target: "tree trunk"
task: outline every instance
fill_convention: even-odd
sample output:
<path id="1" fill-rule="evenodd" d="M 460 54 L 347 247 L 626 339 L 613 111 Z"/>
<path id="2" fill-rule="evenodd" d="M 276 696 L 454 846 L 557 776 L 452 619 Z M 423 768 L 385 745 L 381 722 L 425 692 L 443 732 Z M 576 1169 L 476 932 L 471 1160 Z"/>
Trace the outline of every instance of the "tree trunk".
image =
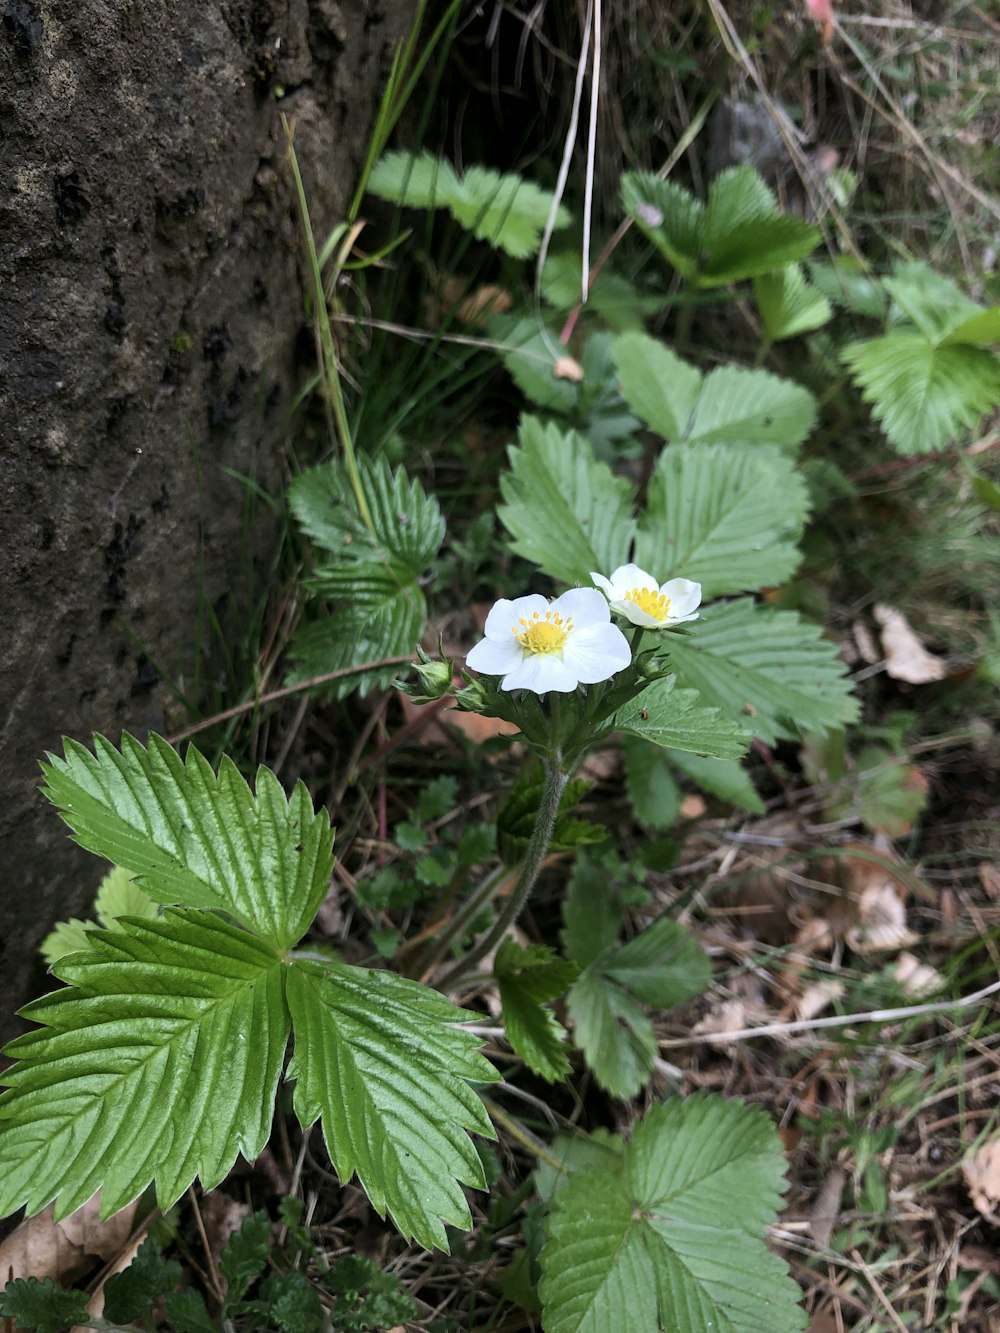
<path id="1" fill-rule="evenodd" d="M 104 866 L 77 851 L 38 789 L 38 760 L 63 737 L 163 731 L 167 692 L 157 677 L 191 672 L 198 607 L 216 602 L 239 575 L 243 491 L 224 469 L 277 481 L 276 457 L 299 381 L 294 348 L 303 324 L 297 223 L 276 97 L 291 122 L 319 235 L 342 215 L 364 153 L 387 57 L 413 15 L 411 0 L 139 0 L 0 0 L 0 423 L 0 845 L 4 852 L 0 947 L 0 1036 L 13 1032 L 12 1010 L 40 987 L 37 943 L 56 920 L 86 910 Z"/>

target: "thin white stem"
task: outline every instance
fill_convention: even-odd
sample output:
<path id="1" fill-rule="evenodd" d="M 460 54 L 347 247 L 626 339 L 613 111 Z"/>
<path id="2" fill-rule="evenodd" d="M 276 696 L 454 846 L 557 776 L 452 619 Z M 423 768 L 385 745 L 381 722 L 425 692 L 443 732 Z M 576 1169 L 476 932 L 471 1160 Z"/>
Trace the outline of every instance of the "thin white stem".
<path id="1" fill-rule="evenodd" d="M 867 1023 L 892 1023 L 904 1019 L 938 1013 L 948 1013 L 958 1009 L 971 1007 L 1000 992 L 1000 980 L 978 991 L 962 998 L 903 1007 L 765 1025 L 728 1031 L 693 1034 L 683 1038 L 667 1039 L 659 1042 L 660 1048 L 678 1048 L 694 1043 L 714 1043 L 744 1041 L 759 1037 L 782 1036 Z"/>

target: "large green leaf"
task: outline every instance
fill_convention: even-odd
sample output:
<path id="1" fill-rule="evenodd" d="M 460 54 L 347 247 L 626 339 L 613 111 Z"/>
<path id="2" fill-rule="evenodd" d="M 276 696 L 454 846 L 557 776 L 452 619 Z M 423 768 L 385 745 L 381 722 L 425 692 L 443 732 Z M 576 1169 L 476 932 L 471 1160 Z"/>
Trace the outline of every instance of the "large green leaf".
<path id="1" fill-rule="evenodd" d="M 504 1025 L 509 1042 L 531 1070 L 550 1082 L 562 1079 L 569 1073 L 570 1066 L 565 1047 L 566 1037 L 565 1030 L 548 1007 L 549 1003 L 561 997 L 578 975 L 577 967 L 558 958 L 551 949 L 537 944 L 525 948 L 508 939 L 504 941 L 497 953 L 494 968 L 503 1007 Z"/>
<path id="2" fill-rule="evenodd" d="M 590 571 L 611 570 L 626 562 L 635 527 L 632 511 L 633 487 L 627 480 L 615 476 L 606 465 L 595 460 L 587 439 L 527 415 L 520 420 L 519 447 L 510 449 L 510 471 L 501 478 L 502 503 L 498 515 L 513 538 L 512 547 L 519 554 L 539 565 L 548 574 L 569 584 L 590 584 Z"/>
<path id="3" fill-rule="evenodd" d="M 798 1288 L 779 1259 L 766 1248 L 763 1229 L 775 1219 L 783 1186 L 784 1162 L 778 1137 L 764 1113 L 739 1103 L 697 1096 L 656 1105 L 637 1127 L 616 1171 L 614 1158 L 607 1157 L 600 1169 L 581 1169 L 556 1191 L 548 1226 L 550 1239 L 541 1255 L 543 1322 L 546 1333 L 615 1333 L 619 1329 L 657 1330 L 661 1333 L 797 1333 L 806 1325 Z"/>
<path id="4" fill-rule="evenodd" d="M 797 546 L 810 508 L 807 485 L 786 455 L 772 446 L 749 450 L 733 445 L 683 445 L 663 450 L 650 483 L 646 510 L 640 520 L 634 558 L 639 567 L 650 571 L 660 583 L 676 575 L 701 583 L 705 599 L 782 583 L 793 573 L 802 558 Z"/>
<path id="5" fill-rule="evenodd" d="M 615 729 L 653 742 L 658 745 L 724 759 L 740 758 L 747 750 L 748 738 L 744 728 L 715 707 L 707 707 L 694 689 L 675 689 L 675 677 L 671 676 L 654 681 L 615 713 L 611 723 Z M 675 643 L 686 643 L 680 636 L 671 636 L 671 658 L 676 658 Z"/>
<path id="6" fill-rule="evenodd" d="M 642 1007 L 643 1003 L 667 1009 L 701 993 L 710 981 L 710 962 L 690 933 L 671 918 L 663 916 L 623 946 L 605 950 L 588 964 L 570 990 L 566 1002 L 574 1027 L 574 1039 L 599 1083 L 614 1096 L 629 1098 L 640 1091 L 652 1072 L 656 1046 L 651 1022 Z"/>
<path id="7" fill-rule="evenodd" d="M 686 684 L 696 688 L 705 704 L 715 705 L 732 719 L 739 719 L 746 730 L 772 744 L 780 737 L 796 738 L 804 732 L 825 733 L 857 719 L 857 703 L 851 693 L 845 667 L 833 644 L 823 638 L 820 627 L 802 620 L 796 613 L 757 606 L 751 599 L 710 607 L 686 636 L 672 635 L 668 646 L 671 664 Z M 696 749 L 688 744 L 677 749 Z"/>
<path id="8" fill-rule="evenodd" d="M 701 757 L 685 752 L 671 749 L 668 753 L 669 762 L 704 790 L 732 804 L 750 812 L 761 815 L 765 814 L 765 806 L 750 777 L 743 765 L 737 761 Z"/>
<path id="9" fill-rule="evenodd" d="M 895 331 L 883 337 L 849 344 L 840 354 L 891 443 L 905 456 L 943 449 L 954 438 L 976 427 L 985 413 L 1000 402 L 1000 360 L 988 349 L 956 342 L 934 344 L 921 331 Z"/>
<path id="10" fill-rule="evenodd" d="M 227 1175 L 239 1153 L 252 1162 L 267 1141 L 288 1033 L 288 1016 L 283 997 L 285 967 L 279 950 L 210 912 L 168 910 L 158 919 L 122 921 L 114 932 L 92 932 L 89 951 L 57 962 L 53 971 L 70 986 L 24 1008 L 23 1015 L 43 1026 L 12 1042 L 6 1052 L 18 1061 L 1 1076 L 8 1089 L 0 1097 L 0 1216 L 24 1204 L 33 1214 L 56 1198 L 56 1217 L 66 1216 L 101 1188 L 103 1217 L 118 1211 L 155 1181 L 158 1204 L 165 1209 L 198 1177 L 211 1190 Z"/>
<path id="11" fill-rule="evenodd" d="M 316 813 L 304 784 L 299 783 L 287 800 L 273 772 L 259 767 L 254 795 L 231 760 L 224 758 L 217 775 L 194 746 L 189 746 L 185 761 L 160 737 L 151 735 L 147 749 L 126 733 L 119 752 L 104 737 L 94 737 L 94 754 L 75 741 L 64 741 L 65 758 L 50 755 L 43 767 L 45 795 L 57 806 L 81 846 L 134 873 L 141 888 L 159 903 L 220 909 L 253 929 L 280 950 L 297 942 L 307 929 L 328 888 L 333 838 L 326 812 Z"/>
<path id="12" fill-rule="evenodd" d="M 687 443 L 770 443 L 792 451 L 811 432 L 818 414 L 813 396 L 799 385 L 764 371 L 732 366 L 719 367 L 705 376 L 649 335 L 629 332 L 615 339 L 614 353 L 624 398 L 635 413 L 665 440 Z"/>
<path id="13" fill-rule="evenodd" d="M 136 883 L 132 873 L 120 867 L 114 867 L 103 877 L 94 904 L 95 923 L 108 930 L 116 929 L 119 917 L 156 917 L 158 910 L 157 905 Z M 68 921 L 59 922 L 43 941 L 40 949 L 47 963 L 51 964 L 70 953 L 89 948 L 90 938 L 88 931 L 94 927 L 94 921 L 83 922 L 75 918 Z"/>
<path id="14" fill-rule="evenodd" d="M 627 212 L 667 259 L 693 286 L 706 288 L 729 284 L 764 273 L 805 258 L 820 241 L 820 230 L 803 220 L 781 213 L 770 190 L 751 166 L 736 166 L 723 171 L 711 182 L 705 206 L 681 187 L 645 172 L 627 173 L 622 178 L 622 197 Z"/>
<path id="15" fill-rule="evenodd" d="M 385 155 L 375 166 L 368 180 L 369 191 L 383 198 L 405 205 L 422 208 L 447 207 L 460 225 L 481 239 L 517 258 L 527 258 L 537 252 L 542 232 L 552 206 L 552 195 L 514 174 L 502 174 L 475 165 L 460 177 L 448 163 L 425 152 L 418 155 L 397 152 Z M 560 206 L 556 212 L 555 226 L 560 229 L 569 223 L 569 214 Z"/>
<path id="16" fill-rule="evenodd" d="M 289 971 L 287 993 L 294 1026 L 294 1052 L 288 1075 L 296 1080 L 293 1105 L 303 1127 L 320 1118 L 331 1162 L 345 1183 L 355 1172 L 378 1214 L 389 1213 L 401 1232 L 427 1246 L 448 1249 L 444 1223 L 467 1228 L 472 1222 L 459 1181 L 482 1189 L 485 1183 L 480 1159 L 466 1131 L 495 1136 L 478 1096 L 467 1084 L 492 1082 L 498 1075 L 477 1049 L 482 1039 L 455 1026 L 478 1016 L 456 1009 L 435 992 L 392 974 L 300 959 Z"/>

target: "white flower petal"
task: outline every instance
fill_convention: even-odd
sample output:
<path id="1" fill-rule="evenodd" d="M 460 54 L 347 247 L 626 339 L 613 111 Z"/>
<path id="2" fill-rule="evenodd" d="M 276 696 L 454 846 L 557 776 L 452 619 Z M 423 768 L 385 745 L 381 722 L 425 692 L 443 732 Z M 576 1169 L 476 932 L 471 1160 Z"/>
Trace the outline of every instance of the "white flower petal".
<path id="1" fill-rule="evenodd" d="M 664 622 L 659 621 L 641 608 L 634 601 L 624 600 L 616 600 L 611 603 L 611 608 L 623 616 L 633 624 L 645 628 L 662 629 Z"/>
<path id="2" fill-rule="evenodd" d="M 636 588 L 645 589 L 658 589 L 658 584 L 656 579 L 635 564 L 631 563 L 616 569 L 611 576 L 611 582 L 617 597 L 623 597 L 628 592 Z"/>
<path id="3" fill-rule="evenodd" d="M 672 601 L 667 623 L 678 623 L 697 618 L 693 613 L 700 606 L 702 593 L 701 584 L 682 578 L 676 578 L 664 584 L 660 591 Z"/>
<path id="4" fill-rule="evenodd" d="M 564 662 L 581 683 L 590 684 L 602 681 L 628 666 L 631 660 L 631 652 L 627 639 L 617 627 L 609 623 L 589 626 L 572 634 L 564 650 Z"/>
<path id="5" fill-rule="evenodd" d="M 477 671 L 493 675 L 505 675 L 519 665 L 523 655 L 523 649 L 509 629 L 505 639 L 483 639 L 471 649 L 466 658 L 466 665 Z"/>
<path id="6" fill-rule="evenodd" d="M 564 661 L 552 653 L 534 654 L 526 654 L 517 667 L 506 675 L 501 683 L 503 689 L 508 690 L 525 688 L 540 694 L 551 692 L 570 692 L 576 688 L 578 678 Z"/>
<path id="7" fill-rule="evenodd" d="M 610 622 L 610 611 L 606 597 L 595 588 L 576 588 L 568 591 L 553 601 L 549 609 L 565 618 L 572 618 L 576 631 L 588 624 L 605 623 Z"/>
<path id="8" fill-rule="evenodd" d="M 614 597 L 615 593 L 614 587 L 611 581 L 600 573 L 592 571 L 590 575 L 593 581 L 604 593 L 609 600 Z"/>
<path id="9" fill-rule="evenodd" d="M 548 601 L 539 594 L 532 594 L 515 600 L 501 599 L 491 608 L 485 623 L 484 632 L 488 638 L 504 640 L 508 637 L 512 637 L 511 630 L 520 618 L 537 612 L 542 616 L 548 607 Z"/>

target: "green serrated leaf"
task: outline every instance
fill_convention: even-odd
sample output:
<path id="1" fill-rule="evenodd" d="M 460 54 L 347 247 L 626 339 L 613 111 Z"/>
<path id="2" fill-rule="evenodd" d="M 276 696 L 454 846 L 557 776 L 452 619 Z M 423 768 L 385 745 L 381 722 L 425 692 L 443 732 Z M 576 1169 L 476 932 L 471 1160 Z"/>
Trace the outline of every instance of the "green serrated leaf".
<path id="1" fill-rule="evenodd" d="M 662 452 L 650 482 L 646 512 L 641 516 L 634 561 L 662 583 L 677 575 L 700 583 L 705 599 L 780 584 L 792 575 L 802 559 L 798 547 L 810 506 L 807 486 L 789 458 L 773 446 L 748 450 L 735 445 L 694 445 L 672 447 Z"/>
<path id="2" fill-rule="evenodd" d="M 695 940 L 671 918 L 663 917 L 623 946 L 603 952 L 587 966 L 568 994 L 567 1006 L 574 1025 L 574 1037 L 599 1083 L 614 1096 L 626 1098 L 636 1095 L 651 1075 L 656 1047 L 652 1024 L 639 1002 L 668 1008 L 704 991 L 710 977 L 709 962 Z"/>
<path id="3" fill-rule="evenodd" d="M 611 724 L 615 729 L 653 742 L 658 745 L 723 759 L 736 759 L 744 754 L 749 744 L 745 728 L 715 707 L 706 707 L 696 690 L 674 689 L 675 677 L 670 676 L 653 682 L 614 714 Z M 672 659 L 678 655 L 672 639 L 669 651 Z M 684 642 L 680 636 L 675 636 L 678 643 Z"/>
<path id="4" fill-rule="evenodd" d="M 379 197 L 406 206 L 418 208 L 433 208 L 447 205 L 447 201 L 454 195 L 458 187 L 457 178 L 450 163 L 426 151 L 415 155 L 403 152 L 391 152 L 384 155 L 374 166 L 368 178 L 368 190 Z"/>
<path id="5" fill-rule="evenodd" d="M 647 334 L 627 333 L 615 339 L 614 354 L 624 398 L 637 415 L 665 440 L 683 443 L 749 443 L 772 444 L 793 451 L 813 429 L 818 411 L 813 396 L 799 385 L 764 371 L 732 366 L 718 367 L 703 378 L 700 372 Z"/>
<path id="6" fill-rule="evenodd" d="M 511 536 L 514 551 L 541 566 L 548 574 L 570 584 L 590 584 L 591 570 L 612 570 L 626 561 L 635 526 L 631 513 L 633 488 L 627 480 L 615 476 L 605 464 L 595 461 L 590 443 L 578 434 L 528 416 L 521 419 L 519 447 L 510 449 L 510 471 L 500 478 L 503 503 L 497 512 Z"/>
<path id="7" fill-rule="evenodd" d="M 551 1239 L 541 1254 L 543 1316 L 546 1333 L 609 1333 L 616 1328 L 655 1329 L 667 1333 L 797 1333 L 806 1326 L 798 1288 L 779 1259 L 766 1248 L 763 1229 L 775 1219 L 783 1185 L 783 1157 L 774 1128 L 762 1113 L 739 1103 L 696 1096 L 655 1106 L 636 1129 L 618 1174 L 586 1169 L 573 1175 L 556 1194 L 548 1226 Z"/>
<path id="8" fill-rule="evenodd" d="M 971 483 L 974 494 L 979 501 L 994 511 L 1000 513 L 1000 486 L 990 478 L 980 473 L 974 473 L 971 478 Z"/>
<path id="9" fill-rule="evenodd" d="M 244 1220 L 239 1229 L 232 1233 L 219 1258 L 219 1268 L 227 1284 L 227 1303 L 230 1307 L 243 1298 L 250 1285 L 264 1270 L 269 1254 L 273 1228 L 270 1218 L 265 1210 L 258 1210 Z"/>
<path id="10" fill-rule="evenodd" d="M 281 1333 L 313 1333 L 324 1325 L 324 1309 L 317 1292 L 304 1273 L 293 1269 L 286 1272 L 273 1274 L 261 1284 L 260 1299 L 249 1303 L 251 1309 L 264 1315 L 267 1327 L 277 1329 Z"/>
<path id="11" fill-rule="evenodd" d="M 8 1282 L 0 1294 L 0 1317 L 13 1321 L 13 1327 L 26 1333 L 64 1333 L 75 1324 L 89 1325 L 90 1317 L 87 1307 L 89 1296 L 80 1290 L 64 1290 L 54 1278 L 39 1279 L 30 1277 L 26 1279 L 17 1278 Z"/>
<path id="12" fill-rule="evenodd" d="M 711 980 L 711 968 L 708 958 L 692 935 L 671 917 L 664 915 L 631 940 L 614 951 L 602 966 L 603 975 L 628 991 L 644 1003 L 661 1008 L 671 1008 L 702 993 Z"/>
<path id="13" fill-rule="evenodd" d="M 670 662 L 684 681 L 697 689 L 704 703 L 718 707 L 731 719 L 739 720 L 748 733 L 758 735 L 770 745 L 781 737 L 793 738 L 810 731 L 825 733 L 857 719 L 858 707 L 834 645 L 823 638 L 821 628 L 801 619 L 796 613 L 758 606 L 748 598 L 709 608 L 687 635 L 670 636 Z"/>
<path id="14" fill-rule="evenodd" d="M 497 844 L 502 859 L 506 865 L 515 865 L 524 857 L 535 826 L 545 780 L 543 770 L 537 765 L 526 768 L 511 789 L 496 818 Z M 602 826 L 571 817 L 573 810 L 590 788 L 590 783 L 575 778 L 567 783 L 560 801 L 559 812 L 549 845 L 552 851 L 566 851 L 603 841 L 608 835 Z"/>
<path id="15" fill-rule="evenodd" d="M 901 331 L 878 338 L 849 344 L 840 355 L 891 443 L 907 457 L 945 448 L 952 439 L 976 427 L 985 413 L 1000 400 L 1000 359 L 984 348 L 959 344 L 933 345 L 922 332 Z"/>
<path id="16" fill-rule="evenodd" d="M 154 1181 L 160 1208 L 168 1208 L 198 1176 L 207 1190 L 225 1178 L 239 1153 L 252 1161 L 267 1142 L 289 1026 L 283 995 L 283 963 L 279 950 L 210 912 L 168 910 L 155 920 L 121 922 L 119 930 L 92 933 L 90 951 L 59 961 L 53 971 L 70 986 L 24 1008 L 23 1016 L 43 1026 L 13 1041 L 6 1051 L 17 1062 L 1 1076 L 7 1087 L 0 1100 L 0 1216 L 24 1204 L 32 1214 L 56 1198 L 56 1219 L 66 1216 L 102 1188 L 102 1217 L 120 1210 Z"/>
<path id="17" fill-rule="evenodd" d="M 57 807 L 81 846 L 133 872 L 141 888 L 158 903 L 220 909 L 254 930 L 281 950 L 297 942 L 308 928 L 328 888 L 333 837 L 326 812 L 316 813 L 304 784 L 299 783 L 287 799 L 272 771 L 262 766 L 257 771 L 255 795 L 230 759 L 224 758 L 217 775 L 194 746 L 189 747 L 184 761 L 160 736 L 150 736 L 148 750 L 126 732 L 119 752 L 103 737 L 95 736 L 93 754 L 72 739 L 64 742 L 65 758 L 50 754 L 42 769 L 45 779 L 44 793 Z"/>
<path id="18" fill-rule="evenodd" d="M 619 1174 L 623 1166 L 625 1145 L 621 1137 L 601 1127 L 590 1133 L 563 1133 L 556 1136 L 549 1146 L 549 1155 L 565 1168 L 560 1172 L 548 1161 L 540 1160 L 534 1174 L 537 1195 L 545 1203 L 549 1203 L 555 1194 L 574 1174 L 591 1169 L 600 1170 L 610 1177 Z"/>
<path id="19" fill-rule="evenodd" d="M 653 829 L 664 830 L 673 826 L 679 812 L 682 794 L 673 774 L 667 753 L 661 746 L 624 733 L 622 740 L 626 785 L 633 812 L 639 821 Z"/>
<path id="20" fill-rule="evenodd" d="M 172 1333 L 218 1333 L 218 1323 L 210 1316 L 203 1297 L 195 1288 L 189 1288 L 170 1293 L 165 1300 L 164 1312 Z"/>
<path id="21" fill-rule="evenodd" d="M 589 283 L 586 308 L 601 316 L 608 327 L 618 332 L 642 328 L 644 320 L 663 307 L 663 296 L 644 296 L 632 282 L 605 266 Z M 540 289 L 542 298 L 559 312 L 568 312 L 580 302 L 582 295 L 582 257 L 578 252 L 563 251 L 549 254 L 543 270 Z"/>
<path id="22" fill-rule="evenodd" d="M 503 1009 L 506 1034 L 512 1046 L 531 1070 L 551 1082 L 566 1078 L 571 1067 L 565 1049 L 566 1031 L 545 1005 L 562 996 L 578 975 L 578 967 L 557 958 L 552 950 L 538 945 L 524 948 L 506 939 L 498 950 L 494 965 Z"/>
<path id="23" fill-rule="evenodd" d="M 584 1054 L 587 1065 L 600 1085 L 612 1095 L 624 1099 L 635 1096 L 647 1082 L 652 1071 L 656 1048 L 652 1022 L 637 1000 L 622 988 L 608 982 L 597 963 L 585 969 L 568 994 L 567 1007 L 573 1026 L 574 1041 Z"/>
<path id="24" fill-rule="evenodd" d="M 773 272 L 759 275 L 754 280 L 754 291 L 765 335 L 769 342 L 777 342 L 812 331 L 826 324 L 832 317 L 832 308 L 828 299 L 820 290 L 807 282 L 801 265 L 791 264 Z"/>
<path id="25" fill-rule="evenodd" d="M 938 272 L 921 260 L 896 265 L 892 276 L 883 280 L 883 286 L 904 318 L 916 326 L 931 343 L 938 344 L 959 327 L 983 313 L 982 308 L 968 298 L 953 280 Z M 890 311 L 890 323 L 899 323 L 899 317 L 895 311 Z"/>
<path id="26" fill-rule="evenodd" d="M 296 1080 L 293 1106 L 304 1128 L 320 1118 L 333 1167 L 345 1183 L 356 1173 L 374 1208 L 383 1216 L 388 1212 L 401 1232 L 428 1247 L 448 1248 L 443 1222 L 468 1227 L 471 1217 L 458 1181 L 484 1188 L 481 1161 L 465 1131 L 494 1137 L 490 1123 L 468 1082 L 492 1082 L 498 1074 L 476 1049 L 481 1039 L 454 1026 L 477 1016 L 456 1009 L 435 992 L 392 974 L 299 959 L 289 971 L 287 989 L 296 1042 L 288 1075 Z"/>
<path id="27" fill-rule="evenodd" d="M 647 173 L 626 173 L 622 179 L 622 197 L 627 212 L 667 259 L 693 286 L 708 288 L 737 282 L 800 260 L 812 252 L 820 240 L 820 230 L 801 219 L 780 213 L 772 194 L 754 168 L 745 165 L 725 169 L 711 182 L 705 206 L 680 186 Z"/>
<path id="28" fill-rule="evenodd" d="M 372 564 L 394 572 L 397 583 L 411 581 L 421 575 L 436 556 L 446 529 L 436 497 L 427 495 L 418 479 L 409 478 L 402 466 L 393 471 L 386 460 L 360 456 L 358 469 L 374 532 L 370 534 L 361 517 L 345 467 L 334 459 L 302 473 L 292 483 L 287 496 L 294 515 L 315 546 L 337 563 L 347 561 L 349 567 Z"/>
<path id="29" fill-rule="evenodd" d="M 755 814 L 764 815 L 765 805 L 742 764 L 737 761 L 701 757 L 671 749 L 668 753 L 669 762 L 692 780 L 702 789 L 735 806 Z"/>
<path id="30" fill-rule="evenodd" d="M 553 202 L 551 194 L 514 174 L 502 174 L 474 165 L 460 178 L 448 163 L 429 154 L 389 153 L 378 162 L 369 177 L 368 190 L 374 194 L 404 205 L 423 208 L 447 207 L 460 225 L 481 239 L 517 258 L 526 258 L 536 253 Z M 568 225 L 570 215 L 560 206 L 555 214 L 555 228 Z"/>
<path id="31" fill-rule="evenodd" d="M 159 1246 L 152 1237 L 147 1237 L 142 1243 L 133 1260 L 124 1270 L 109 1277 L 105 1285 L 104 1318 L 115 1324 L 125 1324 L 140 1319 L 151 1311 L 157 1300 L 175 1288 L 180 1280 L 182 1271 L 180 1263 L 164 1258 Z"/>
<path id="32" fill-rule="evenodd" d="M 843 256 L 831 261 L 810 261 L 808 268 L 813 283 L 831 302 L 856 314 L 875 319 L 883 319 L 887 313 L 888 296 L 880 280 L 871 276 L 853 257 Z"/>
<path id="33" fill-rule="evenodd" d="M 575 413 L 580 401 L 579 387 L 569 379 L 556 376 L 555 369 L 559 360 L 569 356 L 569 352 L 554 330 L 546 327 L 533 318 L 496 315 L 488 321 L 487 327 L 501 360 L 517 386 L 529 401 L 537 407 L 569 417 Z"/>
<path id="34" fill-rule="evenodd" d="M 581 968 L 585 968 L 617 940 L 622 924 L 621 908 L 612 890 L 617 867 L 610 863 L 610 858 L 583 853 L 578 858 L 572 872 L 563 906 L 564 927 L 562 933 L 562 945 L 568 957 Z"/>
<path id="35" fill-rule="evenodd" d="M 89 931 L 95 923 L 82 921 L 76 918 L 66 921 L 60 922 L 44 938 L 39 946 L 46 963 L 50 966 L 60 959 L 74 953 L 88 950 L 90 942 Z"/>

